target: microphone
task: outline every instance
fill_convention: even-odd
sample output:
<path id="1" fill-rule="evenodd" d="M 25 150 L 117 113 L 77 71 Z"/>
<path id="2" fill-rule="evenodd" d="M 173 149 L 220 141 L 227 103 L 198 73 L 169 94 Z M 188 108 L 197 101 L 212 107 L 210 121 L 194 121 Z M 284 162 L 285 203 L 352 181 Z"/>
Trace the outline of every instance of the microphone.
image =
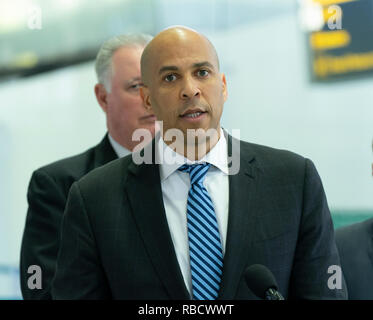
<path id="1" fill-rule="evenodd" d="M 262 299 L 267 300 L 284 300 L 284 298 L 278 291 L 278 286 L 274 276 L 268 268 L 263 265 L 255 264 L 250 266 L 246 269 L 244 274 L 247 285 L 252 291 L 255 295 Z"/>

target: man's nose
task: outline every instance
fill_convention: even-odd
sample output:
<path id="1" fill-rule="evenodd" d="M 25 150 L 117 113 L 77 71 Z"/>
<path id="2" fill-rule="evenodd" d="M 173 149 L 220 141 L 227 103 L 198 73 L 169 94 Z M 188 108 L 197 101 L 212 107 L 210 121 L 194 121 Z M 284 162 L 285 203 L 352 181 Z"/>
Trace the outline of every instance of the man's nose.
<path id="1" fill-rule="evenodd" d="M 196 83 L 194 79 L 191 78 L 193 77 L 185 77 L 183 82 L 180 94 L 181 95 L 181 99 L 191 99 L 191 98 L 199 96 L 201 92 Z"/>

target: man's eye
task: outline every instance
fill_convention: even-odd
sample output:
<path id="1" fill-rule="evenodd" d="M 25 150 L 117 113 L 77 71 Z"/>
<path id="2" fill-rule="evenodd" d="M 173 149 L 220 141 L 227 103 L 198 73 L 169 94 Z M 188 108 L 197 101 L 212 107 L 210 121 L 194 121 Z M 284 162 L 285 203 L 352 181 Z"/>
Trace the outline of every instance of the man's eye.
<path id="1" fill-rule="evenodd" d="M 132 89 L 136 89 L 136 90 L 140 88 L 141 86 L 142 88 L 142 83 L 138 83 L 130 85 L 130 87 L 128 88 Z"/>
<path id="2" fill-rule="evenodd" d="M 176 76 L 174 74 L 170 74 L 164 77 L 165 81 L 170 82 L 174 81 L 176 80 Z"/>
<path id="3" fill-rule="evenodd" d="M 207 77 L 209 75 L 209 71 L 204 69 L 201 69 L 200 71 L 199 69 L 197 73 L 199 77 Z"/>

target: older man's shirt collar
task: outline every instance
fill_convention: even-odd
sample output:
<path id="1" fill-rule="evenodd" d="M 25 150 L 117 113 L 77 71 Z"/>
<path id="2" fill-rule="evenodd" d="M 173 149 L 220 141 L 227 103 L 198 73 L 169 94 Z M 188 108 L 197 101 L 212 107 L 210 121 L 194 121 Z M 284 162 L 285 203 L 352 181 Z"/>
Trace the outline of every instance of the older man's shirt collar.
<path id="1" fill-rule="evenodd" d="M 109 133 L 108 136 L 108 140 L 109 138 L 110 143 L 118 157 L 121 158 L 126 156 L 132 153 L 131 152 L 131 151 L 127 149 L 113 139 Z"/>

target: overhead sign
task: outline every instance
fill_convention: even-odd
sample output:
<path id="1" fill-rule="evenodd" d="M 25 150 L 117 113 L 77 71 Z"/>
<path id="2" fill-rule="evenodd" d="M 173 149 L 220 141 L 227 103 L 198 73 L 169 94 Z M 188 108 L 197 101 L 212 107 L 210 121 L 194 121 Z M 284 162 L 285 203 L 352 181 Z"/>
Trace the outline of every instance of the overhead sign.
<path id="1" fill-rule="evenodd" d="M 302 18 L 304 24 L 308 30 L 308 44 L 310 51 L 310 56 L 312 79 L 318 81 L 336 79 L 354 75 L 373 73 L 373 0 L 309 0 L 305 9 L 308 10 L 308 14 L 303 12 Z"/>

